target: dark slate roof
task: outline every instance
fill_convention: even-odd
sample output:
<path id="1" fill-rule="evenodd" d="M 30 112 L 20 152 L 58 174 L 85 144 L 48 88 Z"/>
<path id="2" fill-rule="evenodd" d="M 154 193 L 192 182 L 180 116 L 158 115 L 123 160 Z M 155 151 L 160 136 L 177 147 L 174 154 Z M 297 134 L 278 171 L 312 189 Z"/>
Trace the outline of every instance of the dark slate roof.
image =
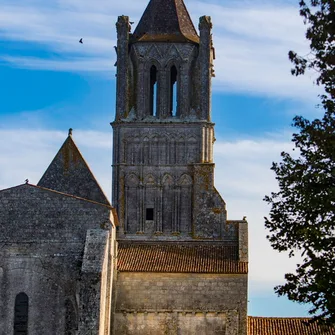
<path id="1" fill-rule="evenodd" d="M 248 316 L 248 335 L 335 335 L 335 328 L 324 327 L 316 323 L 308 324 L 305 323 L 309 320 L 309 318 L 290 318 L 268 317 L 256 317 Z"/>
<path id="2" fill-rule="evenodd" d="M 199 42 L 199 37 L 184 3 L 183 0 L 150 0 L 150 1 L 142 17 L 133 34 L 133 41 L 160 41 L 167 42 L 165 41 L 178 42 L 189 42 L 189 41 L 197 43 Z"/>
<path id="3" fill-rule="evenodd" d="M 28 187 L 36 189 L 43 191 L 49 192 L 53 194 L 58 194 L 58 195 L 78 200 L 94 204 L 108 208 L 114 213 L 112 214 L 116 213 L 115 209 L 110 205 L 112 204 L 106 204 L 99 202 L 98 202 L 84 198 L 69 194 L 57 191 L 39 186 L 33 184 L 25 183 L 26 184 L 22 184 L 4 189 L 1 189 L 0 192 L 6 192 L 17 189 L 23 189 Z"/>
<path id="4" fill-rule="evenodd" d="M 73 140 L 71 136 L 69 135 L 37 185 L 49 189 L 86 199 L 103 204 L 110 205 L 110 204 L 87 164 Z"/>
<path id="5" fill-rule="evenodd" d="M 151 243 L 147 243 L 123 241 L 119 241 L 118 246 L 118 251 L 117 270 L 123 272 L 157 272 L 180 273 L 211 273 L 234 274 L 247 274 L 249 265 L 245 262 L 238 262 L 238 250 L 237 246 L 227 245 L 203 245 L 188 243 L 170 243 L 160 244 L 163 242 Z"/>

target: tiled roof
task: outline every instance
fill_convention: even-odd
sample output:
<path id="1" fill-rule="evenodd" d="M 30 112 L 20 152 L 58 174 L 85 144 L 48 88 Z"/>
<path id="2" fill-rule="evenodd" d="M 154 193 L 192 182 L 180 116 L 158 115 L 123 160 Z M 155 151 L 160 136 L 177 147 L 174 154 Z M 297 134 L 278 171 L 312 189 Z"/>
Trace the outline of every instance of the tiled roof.
<path id="1" fill-rule="evenodd" d="M 161 41 L 184 42 L 190 41 L 198 43 L 199 41 L 199 37 L 195 29 L 191 19 L 184 3 L 183 0 L 151 0 L 148 5 L 141 19 L 134 32 L 133 37 L 133 41 Z"/>
<path id="2" fill-rule="evenodd" d="M 248 273 L 248 263 L 238 261 L 238 250 L 236 246 L 213 245 L 185 244 L 178 244 L 174 243 L 166 244 L 146 244 L 135 242 L 130 243 L 120 241 L 118 247 L 118 256 L 117 267 L 120 272 L 152 272 L 205 273 L 244 274 Z"/>
<path id="3" fill-rule="evenodd" d="M 308 321 L 308 318 L 287 318 L 265 317 L 254 317 L 248 316 L 248 335 L 335 335 L 335 328 L 325 328 L 315 323 L 309 324 L 303 323 Z"/>

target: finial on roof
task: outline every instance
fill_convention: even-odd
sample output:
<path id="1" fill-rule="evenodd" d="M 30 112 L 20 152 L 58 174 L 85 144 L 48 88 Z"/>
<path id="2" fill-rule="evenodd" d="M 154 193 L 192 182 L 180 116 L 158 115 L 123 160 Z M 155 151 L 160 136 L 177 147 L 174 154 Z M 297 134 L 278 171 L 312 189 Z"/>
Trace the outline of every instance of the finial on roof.
<path id="1" fill-rule="evenodd" d="M 72 136 L 72 132 L 73 130 L 74 129 L 70 128 L 69 127 L 68 136 Z"/>
<path id="2" fill-rule="evenodd" d="M 28 184 L 29 182 L 28 178 L 27 180 L 26 178 L 25 183 Z"/>

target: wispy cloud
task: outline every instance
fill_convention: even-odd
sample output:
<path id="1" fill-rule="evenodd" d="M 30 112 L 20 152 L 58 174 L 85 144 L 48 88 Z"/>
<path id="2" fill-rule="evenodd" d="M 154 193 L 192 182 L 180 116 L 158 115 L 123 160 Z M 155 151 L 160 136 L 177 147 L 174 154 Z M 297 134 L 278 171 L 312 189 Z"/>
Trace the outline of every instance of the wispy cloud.
<path id="1" fill-rule="evenodd" d="M 8 130 L 0 128 L 0 153 L 0 189 L 2 189 L 23 183 L 27 177 L 32 184 L 37 183 L 59 149 L 62 143 L 66 139 L 67 133 L 61 131 L 37 129 L 31 130 L 24 128 L 12 129 Z M 96 175 L 108 197 L 111 193 L 111 187 L 110 183 L 111 177 L 111 134 L 93 131 L 84 131 L 76 130 L 74 134 L 76 142 L 84 157 Z"/>
<path id="2" fill-rule="evenodd" d="M 14 66 L 22 67 L 28 69 L 42 70 L 63 71 L 76 72 L 74 71 L 83 72 L 104 72 L 104 74 L 110 76 L 114 72 L 112 68 L 112 61 L 109 59 L 101 57 L 102 58 L 94 57 L 96 58 L 74 57 L 65 60 L 53 59 L 43 59 L 35 57 L 6 56 L 2 57 L 2 61 L 10 64 Z"/>
<path id="3" fill-rule="evenodd" d="M 282 133 L 251 139 L 241 139 L 229 142 L 219 140 L 215 145 L 215 156 L 216 170 L 215 174 L 216 186 L 227 203 L 228 217 L 232 219 L 241 219 L 245 214 L 249 223 L 250 259 L 250 280 L 256 285 L 261 282 L 268 288 L 283 282 L 285 272 L 294 271 L 296 259 L 288 259 L 288 255 L 284 253 L 280 254 L 276 251 L 272 250 L 269 243 L 265 238 L 266 234 L 264 226 L 264 216 L 267 216 L 269 209 L 266 203 L 262 200 L 265 195 L 277 190 L 277 185 L 274 173 L 270 169 L 273 161 L 280 162 L 280 151 L 292 152 L 293 146 L 288 134 Z M 272 271 L 263 271 L 268 268 Z"/>
<path id="4" fill-rule="evenodd" d="M 298 13 L 298 8 L 288 1 L 278 2 L 275 5 L 265 1 L 228 1 L 223 4 L 217 1 L 204 1 L 190 0 L 185 2 L 194 19 L 204 14 L 211 15 L 214 23 L 214 37 L 217 59 L 215 63 L 217 77 L 214 81 L 214 89 L 229 92 L 246 93 L 304 100 L 317 95 L 317 90 L 312 83 L 312 78 L 306 77 L 297 79 L 290 76 L 290 64 L 287 58 L 288 50 L 293 49 L 303 53 L 308 49 L 304 39 L 304 27 Z M 95 72 L 105 75 L 114 72 L 115 52 L 113 47 L 116 43 L 115 22 L 118 15 L 127 14 L 137 23 L 147 3 L 147 0 L 117 2 L 106 0 L 89 1 L 69 0 L 60 0 L 53 2 L 38 0 L 23 0 L 16 4 L 8 0 L 0 0 L 1 9 L 0 18 L 0 38 L 10 41 L 25 42 L 35 49 L 48 51 L 47 55 L 26 55 L 23 50 L 19 55 L 13 51 L 1 56 L 0 60 L 12 66 L 33 69 L 76 72 L 80 71 Z M 84 45 L 79 44 L 78 39 L 84 37 Z"/>

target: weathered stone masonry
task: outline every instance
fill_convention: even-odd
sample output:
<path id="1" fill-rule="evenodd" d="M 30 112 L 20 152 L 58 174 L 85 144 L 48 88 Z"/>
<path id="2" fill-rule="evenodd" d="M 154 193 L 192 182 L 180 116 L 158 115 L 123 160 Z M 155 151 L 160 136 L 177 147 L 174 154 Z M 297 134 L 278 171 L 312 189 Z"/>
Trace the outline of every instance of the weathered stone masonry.
<path id="1" fill-rule="evenodd" d="M 123 272 L 119 274 L 117 283 L 118 301 L 116 308 L 116 325 L 115 334 L 207 334 L 226 334 L 233 335 L 243 331 L 238 328 L 246 322 L 246 309 L 247 303 L 245 293 L 247 289 L 247 275 L 235 275 L 184 273 L 137 273 Z"/>
<path id="2" fill-rule="evenodd" d="M 214 187 L 213 145 L 215 140 L 214 127 L 211 118 L 211 80 L 214 75 L 213 63 L 215 56 L 211 33 L 212 25 L 210 17 L 204 16 L 199 19 L 199 37 L 182 0 L 151 0 L 133 33 L 128 16 L 119 16 L 117 23 L 117 91 L 116 114 L 113 124 L 113 205 L 117 211 L 120 225 L 117 236 L 118 243 L 117 274 L 115 289 L 115 311 L 112 318 L 113 334 L 172 334 L 205 334 L 246 335 L 247 313 L 247 278 L 248 244 L 247 221 L 228 221 L 225 202 Z"/>
<path id="3" fill-rule="evenodd" d="M 113 208 L 72 139 L 72 130 L 37 185 L 26 184 L 0 191 L 0 335 L 196 335 L 311 335 L 335 335 L 335 329 L 307 324 L 308 319 L 247 317 L 248 253 L 248 225 L 246 220 L 228 220 L 225 202 L 214 186 L 213 145 L 215 141 L 214 128 L 211 118 L 211 82 L 214 72 L 215 51 L 213 46 L 211 17 L 204 16 L 199 19 L 199 35 L 182 0 L 151 0 L 133 33 L 128 16 L 119 16 L 117 23 L 117 82 L 116 113 L 113 128 Z"/>
<path id="4" fill-rule="evenodd" d="M 73 174 L 77 174 L 79 183 L 72 183 L 69 190 L 77 195 L 62 193 L 48 188 L 26 184 L 0 191 L 0 335 L 32 334 L 36 335 L 83 334 L 110 334 L 111 293 L 115 251 L 115 236 L 114 217 L 111 206 L 105 203 L 105 198 L 99 186 L 95 184 L 90 171 L 85 169 L 86 164 L 70 136 L 44 175 L 49 177 L 44 180 L 45 186 L 53 185 L 58 181 L 65 184 L 57 186 L 66 192 L 67 179 L 73 180 Z M 80 183 L 85 181 L 85 176 L 89 176 L 86 182 L 92 186 L 88 194 L 92 198 L 87 200 L 86 187 L 80 187 Z"/>

